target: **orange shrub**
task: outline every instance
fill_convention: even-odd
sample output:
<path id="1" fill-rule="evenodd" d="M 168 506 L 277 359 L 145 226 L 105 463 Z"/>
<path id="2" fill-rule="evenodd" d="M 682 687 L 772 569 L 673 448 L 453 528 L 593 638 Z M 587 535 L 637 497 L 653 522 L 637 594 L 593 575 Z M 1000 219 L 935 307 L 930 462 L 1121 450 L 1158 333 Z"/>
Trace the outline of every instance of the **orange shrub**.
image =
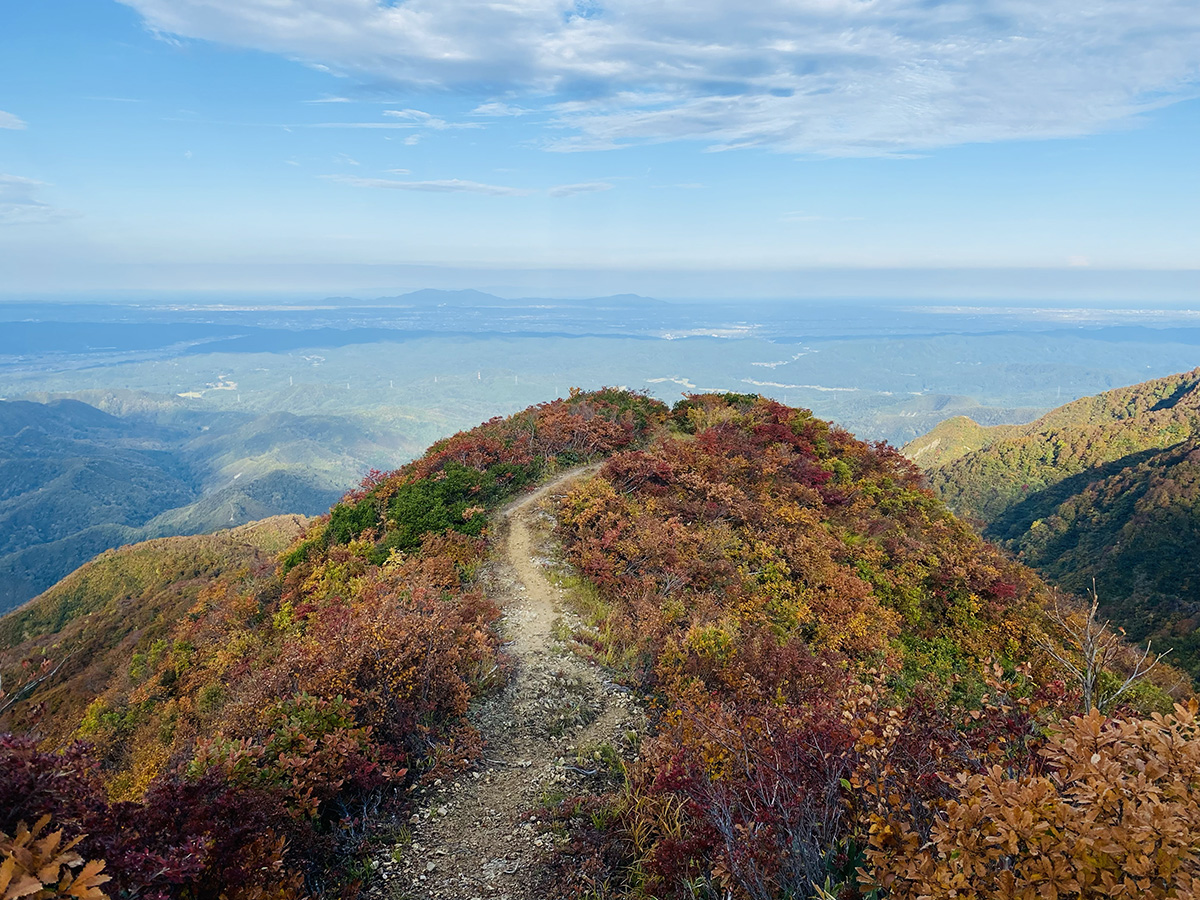
<path id="1" fill-rule="evenodd" d="M 1200 895 L 1200 731 L 1196 701 L 1176 706 L 1173 715 L 1139 719 L 1106 718 L 1097 712 L 1072 718 L 1058 727 L 1041 753 L 1046 772 L 1030 767 L 1014 773 L 995 765 L 982 773 L 963 773 L 948 781 L 958 796 L 946 803 L 927 844 L 898 813 L 874 816 L 868 856 L 874 867 L 873 878 L 895 898 L 1038 900 L 1057 897 L 1100 898 L 1182 898 Z"/>

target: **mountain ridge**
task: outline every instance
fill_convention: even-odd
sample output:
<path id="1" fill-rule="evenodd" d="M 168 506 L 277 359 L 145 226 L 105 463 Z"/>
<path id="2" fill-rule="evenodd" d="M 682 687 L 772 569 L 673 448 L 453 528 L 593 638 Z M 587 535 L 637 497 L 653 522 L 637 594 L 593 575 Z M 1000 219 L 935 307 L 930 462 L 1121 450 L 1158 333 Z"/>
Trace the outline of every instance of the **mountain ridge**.
<path id="1" fill-rule="evenodd" d="M 945 423 L 904 448 L 925 470 L 929 484 L 951 507 L 980 523 L 983 535 L 1001 544 L 1064 589 L 1083 596 L 1096 584 L 1104 611 L 1135 640 L 1173 649 L 1174 659 L 1196 679 L 1200 679 L 1200 618 L 1194 598 L 1200 587 L 1200 498 L 1195 487 L 1200 454 L 1200 369 L 1075 400 L 1027 424 L 1002 431 L 970 430 L 981 446 L 939 458 L 922 452 L 941 436 L 955 434 L 956 423 Z"/>
<path id="2" fill-rule="evenodd" d="M 318 519 L 272 521 L 212 536 L 166 539 L 107 552 L 16 613 L 0 619 L 0 675 L 49 672 L 30 698 L 0 714 L 17 735 L 0 737 L 0 775 L 0 831 L 45 814 L 113 877 L 112 894 L 193 898 L 339 896 L 386 891 L 399 873 L 417 897 L 482 895 L 501 883 L 522 900 L 604 889 L 611 898 L 687 896 L 693 885 L 778 886 L 760 897 L 859 894 L 861 872 L 900 885 L 928 850 L 910 834 L 954 797 L 975 802 L 970 773 L 1007 771 L 1011 784 L 1076 760 L 1055 741 L 1079 701 L 1055 656 L 1042 651 L 1049 591 L 1037 576 L 980 539 L 923 486 L 917 469 L 887 445 L 866 443 L 805 411 L 748 393 L 691 395 L 673 406 L 620 389 L 571 394 L 441 440 L 400 470 L 373 473 Z M 1170 711 L 1175 688 L 1154 680 L 1138 683 L 1121 715 Z M 1159 770 L 1133 750 L 1096 771 Z M 492 814 L 466 800 L 502 796 L 503 823 Z M 1174 735 L 1184 719 L 1161 717 L 1144 726 Z M 462 845 L 464 828 L 442 828 L 442 819 L 493 837 Z M 512 784 L 542 805 L 530 812 L 513 800 Z M 540 486 L 555 486 L 543 507 L 524 501 Z M 476 867 L 448 855 L 455 846 L 470 846 Z M 913 846 L 897 855 L 887 834 Z M 1045 850 L 1057 860 L 1070 840 Z"/>

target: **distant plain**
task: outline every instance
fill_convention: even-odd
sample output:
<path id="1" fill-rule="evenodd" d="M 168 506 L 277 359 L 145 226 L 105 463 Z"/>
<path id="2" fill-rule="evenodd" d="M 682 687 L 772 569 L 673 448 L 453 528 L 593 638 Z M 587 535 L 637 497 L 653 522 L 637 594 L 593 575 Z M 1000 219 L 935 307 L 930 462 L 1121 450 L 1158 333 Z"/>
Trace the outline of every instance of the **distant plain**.
<path id="1" fill-rule="evenodd" d="M 317 514 L 372 468 L 394 469 L 440 437 L 582 387 L 625 386 L 672 402 L 694 392 L 761 393 L 835 421 L 861 438 L 902 445 L 952 415 L 967 415 L 984 425 L 1025 422 L 1072 399 L 1193 368 L 1200 363 L 1200 314 L 1185 308 L 1133 309 L 1138 304 L 1062 305 L 846 301 L 670 303 L 627 295 L 586 300 L 506 299 L 471 291 L 422 291 L 397 297 L 308 299 L 224 295 L 127 299 L 31 298 L 0 303 L 0 398 L 9 401 L 81 401 L 116 418 L 97 420 L 70 406 L 10 408 L 0 427 L 4 464 L 33 454 L 46 462 L 40 474 L 0 496 L 0 611 L 22 601 L 108 546 L 170 534 L 208 531 L 283 512 Z M 52 506 L 69 526 L 45 535 L 27 525 Z M 145 496 L 122 506 L 122 484 L 141 483 Z M 64 415 L 72 416 L 70 447 L 57 440 Z M 69 515 L 72 498 L 90 509 L 87 517 Z"/>

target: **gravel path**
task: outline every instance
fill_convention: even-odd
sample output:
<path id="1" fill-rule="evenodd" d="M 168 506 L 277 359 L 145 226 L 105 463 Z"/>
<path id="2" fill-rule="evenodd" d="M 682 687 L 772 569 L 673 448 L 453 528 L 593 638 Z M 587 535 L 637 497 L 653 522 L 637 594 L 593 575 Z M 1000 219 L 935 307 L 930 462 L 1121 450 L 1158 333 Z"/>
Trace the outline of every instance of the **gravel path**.
<path id="1" fill-rule="evenodd" d="M 436 785 L 412 819 L 412 844 L 376 858 L 378 878 L 368 894 L 395 900 L 541 900 L 549 897 L 545 883 L 545 864 L 554 840 L 536 822 L 547 794 L 577 792 L 588 771 L 585 760 L 604 744 L 626 754 L 631 739 L 644 728 L 644 716 L 626 692 L 604 681 L 596 668 L 570 651 L 555 635 L 569 633 L 577 622 L 562 606 L 563 592 L 548 580 L 544 571 L 557 553 L 551 537 L 553 498 L 564 495 L 572 481 L 591 473 L 588 469 L 572 471 L 511 504 L 500 515 L 494 553 L 484 577 L 485 586 L 504 611 L 502 626 L 512 676 L 506 689 L 482 705 L 471 717 L 486 741 L 485 765 L 448 785 Z"/>

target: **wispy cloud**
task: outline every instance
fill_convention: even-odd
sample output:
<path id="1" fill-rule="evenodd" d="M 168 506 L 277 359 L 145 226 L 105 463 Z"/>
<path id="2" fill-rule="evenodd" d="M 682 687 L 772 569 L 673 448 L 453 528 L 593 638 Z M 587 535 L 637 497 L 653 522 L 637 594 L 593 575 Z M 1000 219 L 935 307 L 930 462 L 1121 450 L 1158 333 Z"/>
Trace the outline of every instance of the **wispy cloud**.
<path id="1" fill-rule="evenodd" d="M 926 0 L 762 0 L 749 6 L 738 0 L 706 0 L 681 14 L 676 0 L 610 0 L 584 14 L 564 0 L 535 0 L 490 4 L 464 0 L 189 0 L 121 0 L 140 11 L 151 30 L 273 52 L 364 81 L 505 98 L 475 108 L 480 117 L 520 109 L 521 99 L 552 110 L 550 150 L 600 149 L 645 142 L 699 141 L 715 151 L 751 147 L 818 155 L 895 155 L 962 143 L 1079 135 L 1104 130 L 1145 111 L 1200 94 L 1200 5 L 1193 0 L 1091 0 L 1084 9 L 1077 0 L 983 0 L 931 4 Z"/>
<path id="2" fill-rule="evenodd" d="M 41 181 L 14 175 L 0 174 L 0 225 L 20 225 L 45 224 L 76 217 L 76 213 L 55 207 L 41 198 L 44 190 L 48 185 Z"/>
<path id="3" fill-rule="evenodd" d="M 383 115 L 389 118 L 389 121 L 336 121 L 296 124 L 285 126 L 291 128 L 417 130 L 425 129 L 439 131 L 461 129 L 478 129 L 486 127 L 480 122 L 450 122 L 423 111 L 412 109 L 383 110 Z"/>
<path id="4" fill-rule="evenodd" d="M 533 110 L 500 102 L 494 101 L 481 104 L 471 111 L 470 115 L 485 117 L 517 117 L 532 114 Z"/>
<path id="5" fill-rule="evenodd" d="M 22 130 L 27 127 L 25 122 L 13 114 L 0 110 L 0 129 Z"/>
<path id="6" fill-rule="evenodd" d="M 552 187 L 546 192 L 552 197 L 563 198 L 582 193 L 598 192 L 610 190 L 615 186 L 607 182 L 587 182 L 583 183 L 569 184 Z"/>
<path id="7" fill-rule="evenodd" d="M 504 186 L 494 185 L 459 179 L 412 181 L 399 181 L 386 179 L 351 177 L 334 175 L 321 177 L 356 187 L 435 193 L 472 193 L 493 196 L 523 196 L 533 193 L 528 190 Z"/>
<path id="8" fill-rule="evenodd" d="M 289 128 L 344 129 L 359 129 L 410 130 L 415 127 L 412 123 L 402 122 L 320 122 L 318 123 L 310 123 L 290 124 L 282 127 Z"/>
<path id="9" fill-rule="evenodd" d="M 404 121 L 414 128 L 427 128 L 435 130 L 464 129 L 475 129 L 485 127 L 479 123 L 452 123 L 424 111 L 413 109 L 391 109 L 383 111 L 383 115 Z"/>

